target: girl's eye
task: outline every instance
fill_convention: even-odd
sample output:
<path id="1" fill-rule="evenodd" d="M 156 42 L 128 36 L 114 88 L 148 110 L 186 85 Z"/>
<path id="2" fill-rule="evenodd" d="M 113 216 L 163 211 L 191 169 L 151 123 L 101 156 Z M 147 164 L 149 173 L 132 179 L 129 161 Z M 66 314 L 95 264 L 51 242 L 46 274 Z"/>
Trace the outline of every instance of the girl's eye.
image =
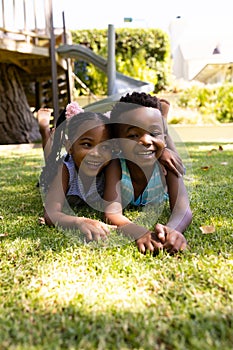
<path id="1" fill-rule="evenodd" d="M 134 134 L 130 134 L 127 136 L 128 138 L 133 139 L 138 138 L 139 135 L 135 133 Z"/>
<path id="2" fill-rule="evenodd" d="M 92 146 L 90 143 L 86 142 L 84 143 L 81 144 L 81 145 L 86 148 L 91 148 Z"/>

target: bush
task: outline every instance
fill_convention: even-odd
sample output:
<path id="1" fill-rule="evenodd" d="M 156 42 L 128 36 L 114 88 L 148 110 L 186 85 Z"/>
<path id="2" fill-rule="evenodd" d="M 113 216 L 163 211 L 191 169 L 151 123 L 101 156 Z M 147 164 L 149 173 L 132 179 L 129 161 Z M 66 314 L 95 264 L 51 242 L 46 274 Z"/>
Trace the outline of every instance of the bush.
<path id="1" fill-rule="evenodd" d="M 178 105 L 183 108 L 190 108 L 195 110 L 203 115 L 214 115 L 217 121 L 222 123 L 226 123 L 233 122 L 233 83 L 226 83 L 222 85 L 202 85 L 204 86 L 196 85 L 192 85 L 191 87 L 180 93 L 180 96 L 178 101 Z"/>

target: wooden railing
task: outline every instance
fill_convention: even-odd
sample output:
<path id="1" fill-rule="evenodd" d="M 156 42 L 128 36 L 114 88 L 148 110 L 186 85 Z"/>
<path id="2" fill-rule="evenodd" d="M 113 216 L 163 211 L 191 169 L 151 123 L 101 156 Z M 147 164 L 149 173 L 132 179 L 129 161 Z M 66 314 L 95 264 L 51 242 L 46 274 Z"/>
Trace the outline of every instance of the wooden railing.
<path id="1" fill-rule="evenodd" d="M 0 32 L 7 37 L 16 39 L 20 40 L 36 45 L 40 45 L 39 42 L 50 38 L 51 29 L 52 11 L 52 0 L 1 0 L 0 17 Z"/>
<path id="2" fill-rule="evenodd" d="M 3 43 L 3 50 L 5 55 L 7 44 L 11 48 L 11 40 L 22 42 L 36 46 L 42 46 L 49 49 L 49 54 L 51 66 L 51 71 L 52 89 L 54 114 L 55 120 L 58 116 L 59 109 L 58 96 L 57 71 L 57 61 L 56 48 L 62 44 L 67 43 L 67 37 L 70 38 L 70 34 L 65 29 L 64 12 L 63 15 L 63 28 L 54 29 L 53 22 L 52 0 L 0 0 L 0 50 Z M 68 79 L 67 77 L 68 94 L 70 97 L 70 92 Z M 66 71 L 69 71 L 69 64 L 67 59 L 66 66 L 67 66 Z M 61 58 L 58 60 L 61 65 Z"/>

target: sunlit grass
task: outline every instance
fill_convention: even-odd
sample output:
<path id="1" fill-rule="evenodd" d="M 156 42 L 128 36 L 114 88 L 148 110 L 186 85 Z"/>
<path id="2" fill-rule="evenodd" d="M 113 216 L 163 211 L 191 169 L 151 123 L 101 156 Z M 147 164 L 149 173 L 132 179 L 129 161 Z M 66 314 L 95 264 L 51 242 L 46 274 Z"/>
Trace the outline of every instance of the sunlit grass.
<path id="1" fill-rule="evenodd" d="M 233 144 L 221 144 L 223 150 L 219 150 L 219 144 L 198 144 L 190 143 L 185 145 L 191 162 L 187 175 L 192 210 L 194 216 L 192 225 L 188 228 L 186 235 L 190 249 L 173 257 L 161 252 L 157 257 L 139 254 L 133 242 L 112 240 L 112 244 L 85 244 L 81 236 L 77 233 L 39 225 L 38 219 L 43 213 L 42 202 L 37 184 L 42 160 L 41 149 L 33 149 L 27 152 L 13 151 L 1 153 L 0 183 L 1 187 L 0 222 L 0 349 L 21 350 L 84 349 L 123 349 L 209 350 L 216 349 L 231 350 L 233 342 L 233 220 L 232 212 L 233 204 Z M 202 234 L 200 229 L 201 225 L 214 225 L 215 232 L 208 234 Z M 133 219 L 139 216 L 137 212 L 129 212 Z M 91 215 L 90 211 L 84 208 L 84 214 Z"/>

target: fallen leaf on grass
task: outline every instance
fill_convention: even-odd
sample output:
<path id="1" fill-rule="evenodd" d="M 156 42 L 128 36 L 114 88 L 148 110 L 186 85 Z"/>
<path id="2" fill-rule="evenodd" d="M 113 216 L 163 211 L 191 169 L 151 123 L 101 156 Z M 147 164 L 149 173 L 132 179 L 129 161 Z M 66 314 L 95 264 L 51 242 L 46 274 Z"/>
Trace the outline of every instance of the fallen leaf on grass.
<path id="1" fill-rule="evenodd" d="M 223 150 L 223 148 L 220 144 L 218 148 L 219 149 L 212 148 L 214 149 L 211 149 L 208 153 L 207 152 L 208 156 L 212 155 L 213 152 L 218 152 L 218 151 L 222 152 Z"/>
<path id="2" fill-rule="evenodd" d="M 211 155 L 212 155 L 213 152 L 217 152 L 217 149 L 212 149 L 207 153 L 209 157 Z"/>
<path id="3" fill-rule="evenodd" d="M 8 236 L 8 233 L 7 232 L 5 233 L 0 234 L 0 237 L 4 237 Z"/>
<path id="4" fill-rule="evenodd" d="M 207 234 L 214 233 L 215 231 L 215 227 L 212 225 L 207 225 L 205 226 L 200 226 L 200 229 L 203 234 Z"/>
<path id="5" fill-rule="evenodd" d="M 39 217 L 38 220 L 39 225 L 45 225 L 45 219 L 43 217 Z"/>
<path id="6" fill-rule="evenodd" d="M 212 166 L 212 165 L 208 166 L 202 166 L 201 169 L 204 170 L 208 170 L 213 167 Z"/>

